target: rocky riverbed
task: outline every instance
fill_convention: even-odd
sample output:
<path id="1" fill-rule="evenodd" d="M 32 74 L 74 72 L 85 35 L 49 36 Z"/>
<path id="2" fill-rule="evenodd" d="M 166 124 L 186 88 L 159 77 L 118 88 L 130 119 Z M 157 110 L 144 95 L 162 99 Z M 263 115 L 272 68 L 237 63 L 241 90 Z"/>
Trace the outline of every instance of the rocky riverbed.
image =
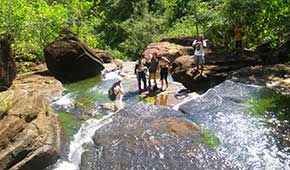
<path id="1" fill-rule="evenodd" d="M 42 65 L 37 67 L 31 72 L 23 74 L 19 74 L 14 81 L 12 87 L 8 90 L 0 93 L 0 169 L 7 170 L 5 169 L 16 170 L 20 169 L 29 170 L 42 169 L 56 161 L 60 154 L 64 144 L 63 127 L 57 115 L 53 113 L 49 104 L 52 99 L 62 94 L 62 84 L 53 77 L 49 75 L 45 66 Z"/>

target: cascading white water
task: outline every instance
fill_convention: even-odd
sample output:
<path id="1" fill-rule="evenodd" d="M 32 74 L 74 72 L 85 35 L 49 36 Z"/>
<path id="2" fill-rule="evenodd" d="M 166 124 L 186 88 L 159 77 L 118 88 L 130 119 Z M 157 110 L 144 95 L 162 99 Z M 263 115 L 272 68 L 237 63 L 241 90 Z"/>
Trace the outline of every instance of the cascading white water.
<path id="1" fill-rule="evenodd" d="M 63 160 L 59 160 L 54 169 L 55 170 L 78 170 L 81 159 L 81 154 L 82 154 L 84 150 L 82 147 L 83 144 L 93 142 L 92 140 L 92 136 L 93 136 L 96 130 L 108 123 L 111 122 L 111 121 L 110 117 L 114 114 L 109 114 L 111 115 L 106 116 L 102 119 L 101 120 L 93 119 L 88 120 L 82 124 L 82 125 L 80 129 L 77 134 L 74 135 L 74 139 L 70 144 L 70 149 L 69 154 L 68 161 Z"/>
<path id="2" fill-rule="evenodd" d="M 274 117 L 268 120 L 263 116 L 256 116 L 246 113 L 246 109 L 250 107 L 245 101 L 258 94 L 263 88 L 259 86 L 241 84 L 230 81 L 225 81 L 225 82 L 208 91 L 202 95 L 189 100 L 175 107 L 176 110 L 180 110 L 184 112 L 188 115 L 203 128 L 212 130 L 222 143 L 222 144 L 217 150 L 222 157 L 225 157 L 227 162 L 234 162 L 236 169 L 261 169 L 265 170 L 280 169 L 290 170 L 287 160 L 290 160 L 289 155 L 286 150 L 290 148 L 285 148 L 281 150 L 274 135 L 274 127 L 269 126 L 269 122 L 274 121 L 278 122 L 283 121 Z"/>
<path id="3" fill-rule="evenodd" d="M 88 143 L 92 143 L 92 137 L 97 129 L 98 129 L 108 123 L 111 122 L 111 116 L 114 114 L 110 111 L 109 114 L 101 119 L 92 119 L 88 120 L 83 123 L 78 131 L 74 136 L 74 140 L 70 142 L 68 160 L 65 160 L 61 159 L 54 165 L 52 169 L 55 170 L 78 170 L 81 159 L 81 156 L 84 151 L 82 145 Z M 51 104 L 53 108 L 60 108 L 64 111 L 69 112 L 74 109 L 74 101 L 77 96 L 76 92 L 71 92 L 61 97 L 57 100 L 55 101 Z M 119 76 L 119 71 L 113 71 L 115 72 L 110 72 L 104 75 L 103 80 L 105 84 L 107 80 L 111 80 Z M 89 89 L 84 89 L 91 92 L 92 93 L 106 93 L 106 89 L 99 88 L 98 86 L 94 86 Z"/>

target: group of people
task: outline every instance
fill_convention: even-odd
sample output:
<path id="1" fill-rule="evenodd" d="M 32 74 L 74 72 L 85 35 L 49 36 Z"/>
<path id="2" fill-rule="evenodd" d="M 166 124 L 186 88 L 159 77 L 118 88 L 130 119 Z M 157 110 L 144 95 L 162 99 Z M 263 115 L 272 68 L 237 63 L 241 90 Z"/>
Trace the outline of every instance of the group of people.
<path id="1" fill-rule="evenodd" d="M 144 55 L 141 55 L 137 61 L 136 62 L 134 72 L 137 76 L 138 85 L 139 93 L 140 93 L 147 90 L 152 90 L 156 91 L 158 89 L 157 82 L 156 77 L 157 79 L 157 73 L 160 72 L 160 76 L 161 88 L 160 86 L 161 91 L 165 91 L 168 87 L 168 81 L 167 79 L 169 70 L 170 62 L 167 58 L 162 56 L 158 56 L 156 52 L 154 52 L 150 57 L 149 61 L 145 59 Z M 147 81 L 146 74 L 149 70 L 148 83 L 148 87 L 147 85 Z M 154 84 L 153 86 L 152 82 L 152 79 Z M 142 82 L 143 84 L 143 89 L 142 86 Z"/>
<path id="2" fill-rule="evenodd" d="M 157 73 L 160 72 L 160 79 L 161 85 L 160 90 L 165 91 L 168 87 L 168 81 L 167 79 L 170 65 L 170 61 L 165 57 L 159 55 L 155 52 L 149 55 L 149 59 L 142 55 L 139 58 L 136 62 L 134 72 L 136 75 L 138 83 L 138 87 L 139 93 L 149 90 L 151 91 L 155 91 L 159 89 L 157 83 Z M 206 41 L 204 40 L 202 35 L 198 35 L 196 39 L 193 41 L 192 45 L 194 49 L 194 56 L 193 54 L 194 65 L 193 72 L 203 75 L 204 66 L 205 58 L 204 59 L 205 53 L 205 49 L 207 46 Z M 124 91 L 121 82 L 122 79 L 120 77 L 115 80 L 115 82 L 113 85 L 114 91 L 116 91 L 115 110 L 118 110 L 123 107 L 122 98 Z M 236 49 L 242 49 L 242 42 L 241 42 L 243 30 L 239 22 L 234 29 L 235 35 Z M 146 77 L 148 70 L 149 72 L 148 81 Z M 154 84 L 152 84 L 152 79 Z M 147 82 L 149 83 L 147 87 Z"/>

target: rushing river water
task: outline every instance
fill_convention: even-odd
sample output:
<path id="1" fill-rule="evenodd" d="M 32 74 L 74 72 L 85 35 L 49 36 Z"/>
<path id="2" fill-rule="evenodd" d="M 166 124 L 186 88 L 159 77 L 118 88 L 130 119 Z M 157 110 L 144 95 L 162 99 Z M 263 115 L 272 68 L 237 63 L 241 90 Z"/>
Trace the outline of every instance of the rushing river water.
<path id="1" fill-rule="evenodd" d="M 185 103 L 180 105 L 179 109 L 189 116 L 191 120 L 199 124 L 204 128 L 212 130 L 220 140 L 222 144 L 218 149 L 221 154 L 226 155 L 229 162 L 234 162 L 238 169 L 254 169 L 269 170 L 290 169 L 289 165 L 290 161 L 290 127 L 289 123 L 290 117 L 290 98 L 277 94 L 271 90 L 259 87 L 227 81 L 210 90 L 203 95 Z"/>
<path id="2" fill-rule="evenodd" d="M 227 162 L 231 162 L 235 169 L 241 169 L 278 170 L 283 169 L 288 170 L 290 162 L 290 127 L 289 123 L 290 107 L 290 98 L 277 94 L 270 90 L 261 87 L 248 85 L 227 81 L 209 90 L 204 94 L 187 101 L 175 107 L 176 110 L 182 111 L 187 118 L 197 124 L 203 129 L 209 130 L 220 140 L 220 145 L 213 149 Z M 86 144 L 93 143 L 92 138 L 96 130 L 112 122 L 112 117 L 116 114 L 105 109 L 100 105 L 110 102 L 107 98 L 107 91 L 117 74 L 117 72 L 107 74 L 102 80 L 98 77 L 76 83 L 65 85 L 66 91 L 64 95 L 52 103 L 53 110 L 61 115 L 67 134 L 72 136 L 68 156 L 59 160 L 51 169 L 60 170 L 78 170 L 81 159 L 81 155 L 84 150 Z M 124 97 L 124 102 L 128 105 L 133 104 L 138 102 L 137 91 L 127 91 Z M 133 84 L 132 80 L 124 80 L 124 89 L 131 89 Z M 204 154 L 198 159 L 205 159 L 211 155 Z M 90 116 L 83 118 L 84 113 L 89 113 Z M 205 169 L 220 169 L 215 167 Z"/>

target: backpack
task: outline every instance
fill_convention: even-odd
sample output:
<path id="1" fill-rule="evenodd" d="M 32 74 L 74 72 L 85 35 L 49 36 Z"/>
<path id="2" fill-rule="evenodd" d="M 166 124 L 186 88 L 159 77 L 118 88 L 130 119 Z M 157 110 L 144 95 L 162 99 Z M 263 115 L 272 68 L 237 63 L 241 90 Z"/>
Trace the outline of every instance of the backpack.
<path id="1" fill-rule="evenodd" d="M 117 94 L 115 90 L 113 89 L 117 86 L 114 84 L 113 85 L 108 91 L 108 97 L 111 101 L 115 101 L 116 99 Z"/>
<path id="2" fill-rule="evenodd" d="M 199 51 L 201 49 L 201 45 L 198 41 L 195 46 L 195 50 Z"/>

